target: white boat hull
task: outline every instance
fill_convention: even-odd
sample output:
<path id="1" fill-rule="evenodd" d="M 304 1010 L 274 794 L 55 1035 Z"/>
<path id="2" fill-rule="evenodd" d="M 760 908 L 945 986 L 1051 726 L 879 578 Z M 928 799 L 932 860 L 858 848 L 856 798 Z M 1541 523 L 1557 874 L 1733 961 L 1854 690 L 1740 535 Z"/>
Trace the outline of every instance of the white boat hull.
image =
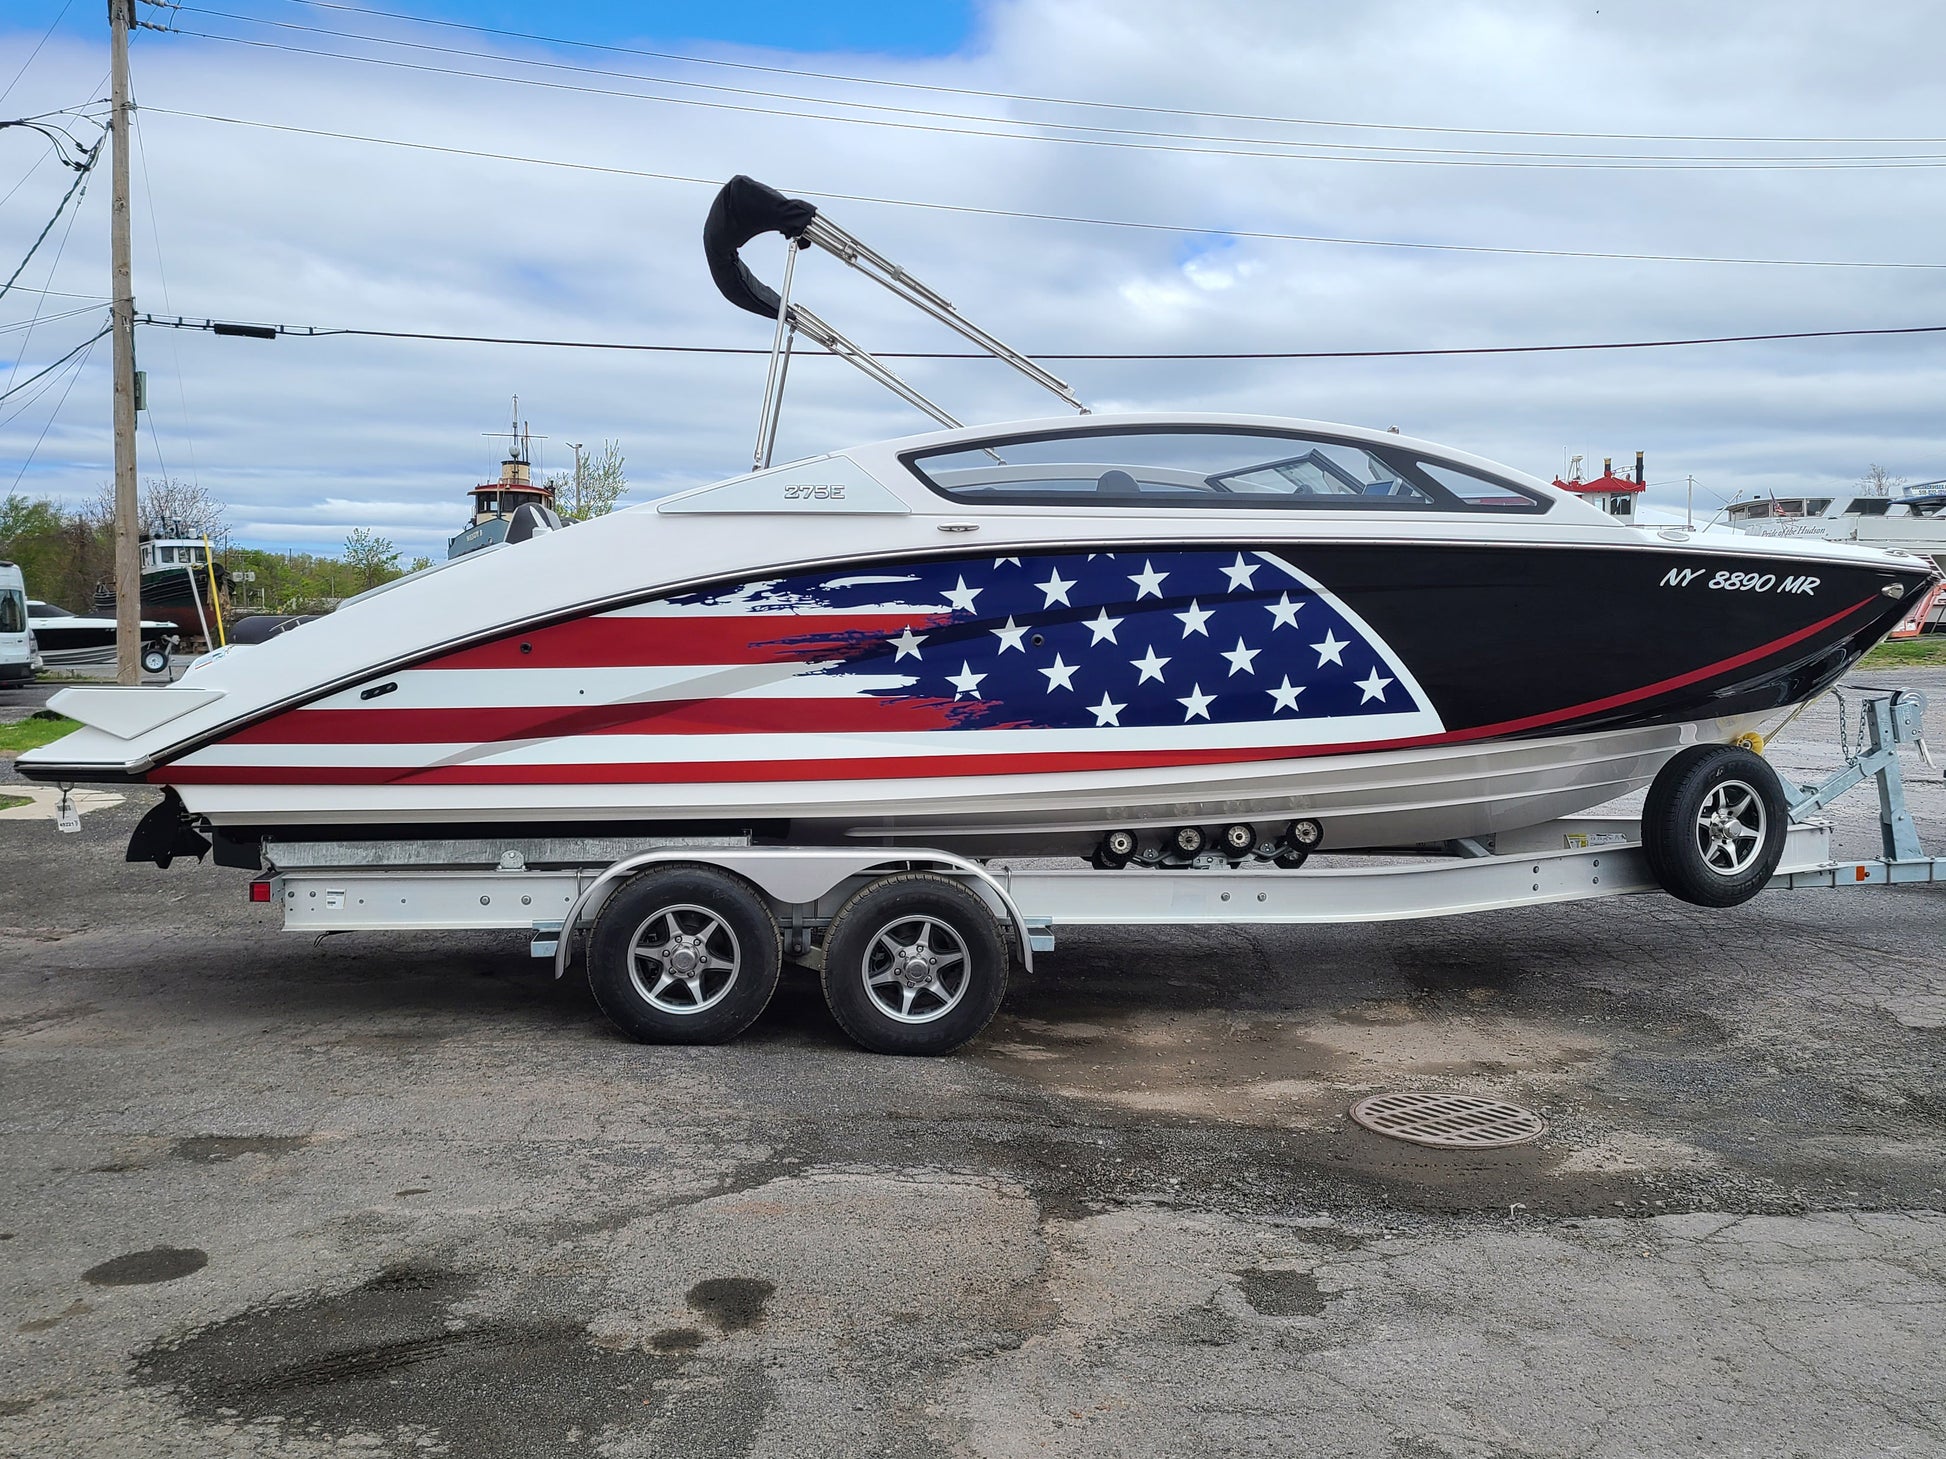
<path id="1" fill-rule="evenodd" d="M 484 816 L 479 787 L 458 785 L 184 785 L 178 788 L 189 811 L 222 828 L 396 827 L 496 823 L 577 826 L 596 834 L 603 824 L 767 825 L 790 841 L 935 844 L 978 854 L 1086 852 L 1106 830 L 1251 823 L 1272 836 L 1295 817 L 1318 820 L 1330 846 L 1416 845 L 1490 834 L 1584 811 L 1645 787 L 1663 763 L 1687 743 L 1724 741 L 1758 726 L 1752 717 L 1688 723 L 1638 726 L 1575 735 L 1238 764 L 1070 773 L 831 782 L 499 786 Z"/>

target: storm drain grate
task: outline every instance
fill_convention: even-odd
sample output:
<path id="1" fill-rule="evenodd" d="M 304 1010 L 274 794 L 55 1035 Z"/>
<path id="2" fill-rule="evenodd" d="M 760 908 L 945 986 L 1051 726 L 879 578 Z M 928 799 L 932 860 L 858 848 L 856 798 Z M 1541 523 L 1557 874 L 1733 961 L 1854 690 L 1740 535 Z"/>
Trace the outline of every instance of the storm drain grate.
<path id="1" fill-rule="evenodd" d="M 1495 1099 L 1453 1092 L 1402 1092 L 1377 1094 L 1360 1101 L 1351 1108 L 1350 1115 L 1359 1124 L 1382 1135 L 1426 1146 L 1461 1149 L 1491 1148 L 1529 1142 L 1545 1132 L 1545 1121 L 1533 1111 Z"/>

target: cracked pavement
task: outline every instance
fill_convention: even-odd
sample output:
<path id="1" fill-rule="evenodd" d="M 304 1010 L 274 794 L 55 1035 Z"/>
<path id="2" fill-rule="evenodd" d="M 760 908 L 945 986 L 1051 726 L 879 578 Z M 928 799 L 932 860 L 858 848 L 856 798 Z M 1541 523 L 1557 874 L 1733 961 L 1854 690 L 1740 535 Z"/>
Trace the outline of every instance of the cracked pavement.
<path id="1" fill-rule="evenodd" d="M 0 1452 L 43 1456 L 602 1455 L 1340 1455 L 1378 1458 L 1946 1455 L 1946 888 L 1777 893 L 1724 913 L 1648 897 L 1381 927 L 1066 932 L 979 1044 L 949 1060 L 882 1059 L 852 1049 L 800 974 L 744 1040 L 718 1049 L 641 1048 L 612 1033 L 577 978 L 555 985 L 514 936 L 286 937 L 233 870 L 124 866 L 120 851 L 147 793 L 56 835 L 49 821 L 0 822 Z M 1487 1092 L 1543 1111 L 1548 1134 L 1508 1150 L 1446 1153 L 1382 1140 L 1343 1117 L 1362 1094 L 1415 1087 Z M 1837 761 L 1835 714 L 1819 705 L 1772 754 L 1806 780 Z M 1946 850 L 1946 787 L 1909 756 L 1913 811 L 1928 846 Z M 1833 809 L 1847 853 L 1875 850 L 1875 803 L 1860 793 Z M 1946 672 L 1901 674 L 1946 705 Z"/>

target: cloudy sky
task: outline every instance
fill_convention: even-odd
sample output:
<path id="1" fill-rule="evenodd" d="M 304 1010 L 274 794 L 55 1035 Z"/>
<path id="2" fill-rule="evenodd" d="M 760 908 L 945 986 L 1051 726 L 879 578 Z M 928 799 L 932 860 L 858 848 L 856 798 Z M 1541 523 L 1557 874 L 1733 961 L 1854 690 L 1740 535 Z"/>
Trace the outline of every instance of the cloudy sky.
<path id="1" fill-rule="evenodd" d="M 144 14 L 176 28 L 136 39 L 135 278 L 138 310 L 203 319 L 667 345 L 767 346 L 768 326 L 714 296 L 698 242 L 713 183 L 741 171 L 806 197 L 1028 352 L 1336 351 L 1501 346 L 1946 324 L 1946 108 L 1937 66 L 1946 15 L 1936 4 L 1769 4 L 1762 11 L 1681 3 L 1314 3 L 1308 0 L 976 0 L 976 4 L 679 4 L 212 0 Z M 260 342 L 146 327 L 137 337 L 151 404 L 141 428 L 142 473 L 195 478 L 229 504 L 233 536 L 254 545 L 334 550 L 352 526 L 374 526 L 409 552 L 442 553 L 517 394 L 551 469 L 569 464 L 568 441 L 620 440 L 637 496 L 742 470 L 755 424 L 763 360 L 348 337 Z M 1743 491 L 1842 486 L 1875 462 L 1914 480 L 1946 477 L 1946 334 L 1588 353 L 1280 362 L 1081 362 L 1056 366 L 1095 407 L 1262 411 L 1406 430 L 1552 476 L 1568 457 L 1647 454 L 1658 497 L 1677 502 L 1692 472 L 1703 504 Z M 18 385 L 98 330 L 108 281 L 106 162 L 0 305 L 0 389 Z M 0 491 L 92 499 L 110 471 L 107 341 L 0 404 Z M 105 94 L 108 49 L 98 0 L 9 0 L 0 19 L 0 116 L 81 107 Z M 924 420 L 834 361 L 805 358 L 792 373 L 780 457 L 915 431 Z M 953 349 L 957 339 L 815 252 L 798 269 L 799 298 L 870 348 Z M 0 130 L 0 279 L 25 254 L 72 178 L 31 132 Z M 994 363 L 913 364 L 914 383 L 969 422 L 1049 413 L 1050 399 Z M 1846 267 L 1545 256 L 1547 251 L 1911 265 Z M 750 262 L 774 280 L 781 245 L 759 240 Z"/>

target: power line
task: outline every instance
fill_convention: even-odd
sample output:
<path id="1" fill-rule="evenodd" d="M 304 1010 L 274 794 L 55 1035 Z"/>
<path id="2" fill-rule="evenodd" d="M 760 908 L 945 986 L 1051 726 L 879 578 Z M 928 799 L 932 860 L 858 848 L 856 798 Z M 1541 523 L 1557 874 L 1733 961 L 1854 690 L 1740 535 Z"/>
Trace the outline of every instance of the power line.
<path id="1" fill-rule="evenodd" d="M 290 0 L 314 8 L 373 16 L 407 23 L 695 65 L 895 89 L 1055 106 L 1113 110 L 1223 121 L 1263 122 L 1282 125 L 1428 134 L 1594 140 L 1697 142 L 1816 145 L 1946 144 L 1946 137 L 1820 137 L 1598 132 L 1525 129 L 1494 129 L 1365 122 L 1202 110 L 1093 99 L 1056 97 L 828 72 L 629 47 L 444 20 L 330 0 Z"/>
<path id="2" fill-rule="evenodd" d="M 49 142 L 62 165 L 78 172 L 88 165 L 89 147 L 65 127 L 45 121 L 43 117 L 70 114 L 64 113 L 46 113 L 39 117 L 22 118 L 0 121 L 0 129 L 23 128 L 34 132 Z"/>
<path id="3" fill-rule="evenodd" d="M 52 364 L 25 380 L 13 385 L 0 395 L 0 401 L 4 401 L 30 386 L 36 381 L 47 375 L 109 333 L 111 328 L 105 325 L 101 330 L 62 356 Z"/>
<path id="4" fill-rule="evenodd" d="M 100 153 L 106 134 L 86 153 L 84 162 L 79 166 L 75 177 L 50 218 L 6 283 L 0 285 L 0 297 L 13 286 L 77 194 L 84 191 L 88 175 Z"/>
<path id="5" fill-rule="evenodd" d="M 0 199 L 0 209 L 4 207 L 12 198 L 38 171 L 52 153 L 51 151 L 45 151 L 38 156 L 25 174 Z"/>
<path id="6" fill-rule="evenodd" d="M 694 98 L 660 96 L 373 57 L 177 28 L 173 33 L 205 40 L 425 74 L 470 78 L 563 92 L 641 100 L 665 105 L 945 135 L 1038 142 L 1098 148 L 1193 155 L 1421 166 L 1482 167 L 1534 170 L 1657 171 L 1803 171 L 1932 169 L 1946 167 L 1946 156 L 1926 154 L 1923 160 L 1798 160 L 1690 161 L 1514 160 L 1492 157 L 1345 156 L 1327 153 L 1297 154 L 1222 146 L 1185 147 L 1171 144 L 1095 137 L 1060 136 L 850 116 L 840 116 Z"/>
<path id="7" fill-rule="evenodd" d="M 796 192 L 819 199 L 967 215 L 1185 235 L 1219 235 L 1243 239 L 1435 252 L 1616 261 L 1783 267 L 1941 270 L 1946 263 L 1893 261 L 1833 260 L 1632 253 L 1592 250 L 1563 250 L 1343 237 L 1216 226 L 1164 223 L 982 207 L 799 188 Z M 372 136 L 150 106 L 146 112 L 271 131 L 472 158 L 616 176 L 719 188 L 725 179 L 685 175 Z"/>
<path id="8" fill-rule="evenodd" d="M 144 201 L 150 224 L 159 283 L 165 309 L 171 308 L 163 250 L 154 204 L 153 187 L 146 161 L 146 147 L 134 94 L 131 87 L 130 133 L 142 177 Z M 187 403 L 186 386 L 176 339 L 171 335 L 170 344 L 181 411 L 181 427 L 187 445 L 192 485 L 200 485 L 196 456 L 195 436 Z M 156 456 L 164 478 L 168 475 L 166 465 L 162 465 L 162 450 L 152 409 L 146 412 Z M 152 4 L 162 4 L 164 0 L 148 0 Z"/>
<path id="9" fill-rule="evenodd" d="M 4 89 L 0 91 L 0 101 L 4 101 L 25 74 L 60 24 L 72 4 L 72 0 L 66 0 L 39 41 Z"/>
<path id="10" fill-rule="evenodd" d="M 1501 355 L 1645 349 L 1741 343 L 1946 333 L 1946 325 L 1933 325 L 1778 332 L 1725 336 L 1586 343 L 1331 351 L 1029 353 L 1037 360 L 1064 362 L 1215 362 L 1398 358 Z M 253 338 L 301 338 L 358 337 L 688 355 L 769 356 L 769 348 L 589 341 L 472 335 L 353 327 L 329 327 L 162 318 L 144 313 L 136 321 L 145 325 Z M 873 351 L 876 358 L 914 360 L 986 360 L 994 357 L 979 351 Z"/>
<path id="11" fill-rule="evenodd" d="M 61 291 L 19 285 L 15 285 L 9 292 L 38 295 L 47 297 L 81 299 L 88 300 L 101 305 L 106 305 L 111 302 L 108 296 Z"/>
<path id="12" fill-rule="evenodd" d="M 74 385 L 85 371 L 94 346 L 109 330 L 104 330 L 85 345 L 78 364 L 68 378 L 60 398 L 50 414 L 34 444 L 23 461 L 10 488 L 10 493 L 16 490 L 30 468 L 53 425 L 59 417 Z"/>
<path id="13" fill-rule="evenodd" d="M 1232 144 L 1304 150 L 1298 153 L 1246 153 L 1240 155 L 1299 156 L 1315 153 L 1412 153 L 1435 157 L 1516 158 L 1611 162 L 1700 163 L 1705 162 L 1754 163 L 1759 161 L 1858 164 L 1915 160 L 1946 161 L 1935 153 L 1796 158 L 1725 155 L 1690 156 L 1642 153 L 1539 152 L 1314 141 L 1258 136 L 1232 136 L 1193 132 L 1171 132 L 908 107 L 708 83 L 478 51 L 275 20 L 196 6 L 183 8 L 202 15 L 307 34 L 470 59 L 739 96 L 894 114 L 899 116 L 977 123 L 1019 128 L 1048 127 L 1157 142 L 1190 142 L 1185 152 L 1214 150 L 1210 144 Z M 682 100 L 592 87 L 564 87 L 582 93 L 667 102 Z M 442 69 L 442 74 L 458 74 L 527 85 L 527 78 Z M 287 49 L 350 60 L 369 61 L 375 59 L 294 46 Z M 241 37 L 182 31 L 186 35 L 246 44 L 261 44 Z M 1403 160 L 1394 158 L 1333 157 L 1328 160 Z M 864 118 L 825 117 L 816 119 L 861 122 Z M 1004 134 L 973 132 L 984 137 Z"/>
<path id="14" fill-rule="evenodd" d="M 43 315 L 27 320 L 22 320 L 0 326 L 0 333 L 8 333 L 31 329 L 40 324 L 51 323 L 86 314 L 97 313 L 105 306 L 106 300 L 101 303 L 77 308 L 50 315 Z"/>
<path id="15" fill-rule="evenodd" d="M 17 377 L 21 361 L 37 327 L 50 295 L 46 287 L 55 275 L 80 214 L 79 206 L 68 212 L 68 220 L 49 266 L 33 311 L 33 317 L 22 339 L 19 351 L 9 368 L 6 385 L 0 392 L 0 399 L 10 392 Z M 89 175 L 84 172 L 77 179 L 78 184 Z M 98 157 L 101 143 L 97 142 L 96 153 Z"/>

